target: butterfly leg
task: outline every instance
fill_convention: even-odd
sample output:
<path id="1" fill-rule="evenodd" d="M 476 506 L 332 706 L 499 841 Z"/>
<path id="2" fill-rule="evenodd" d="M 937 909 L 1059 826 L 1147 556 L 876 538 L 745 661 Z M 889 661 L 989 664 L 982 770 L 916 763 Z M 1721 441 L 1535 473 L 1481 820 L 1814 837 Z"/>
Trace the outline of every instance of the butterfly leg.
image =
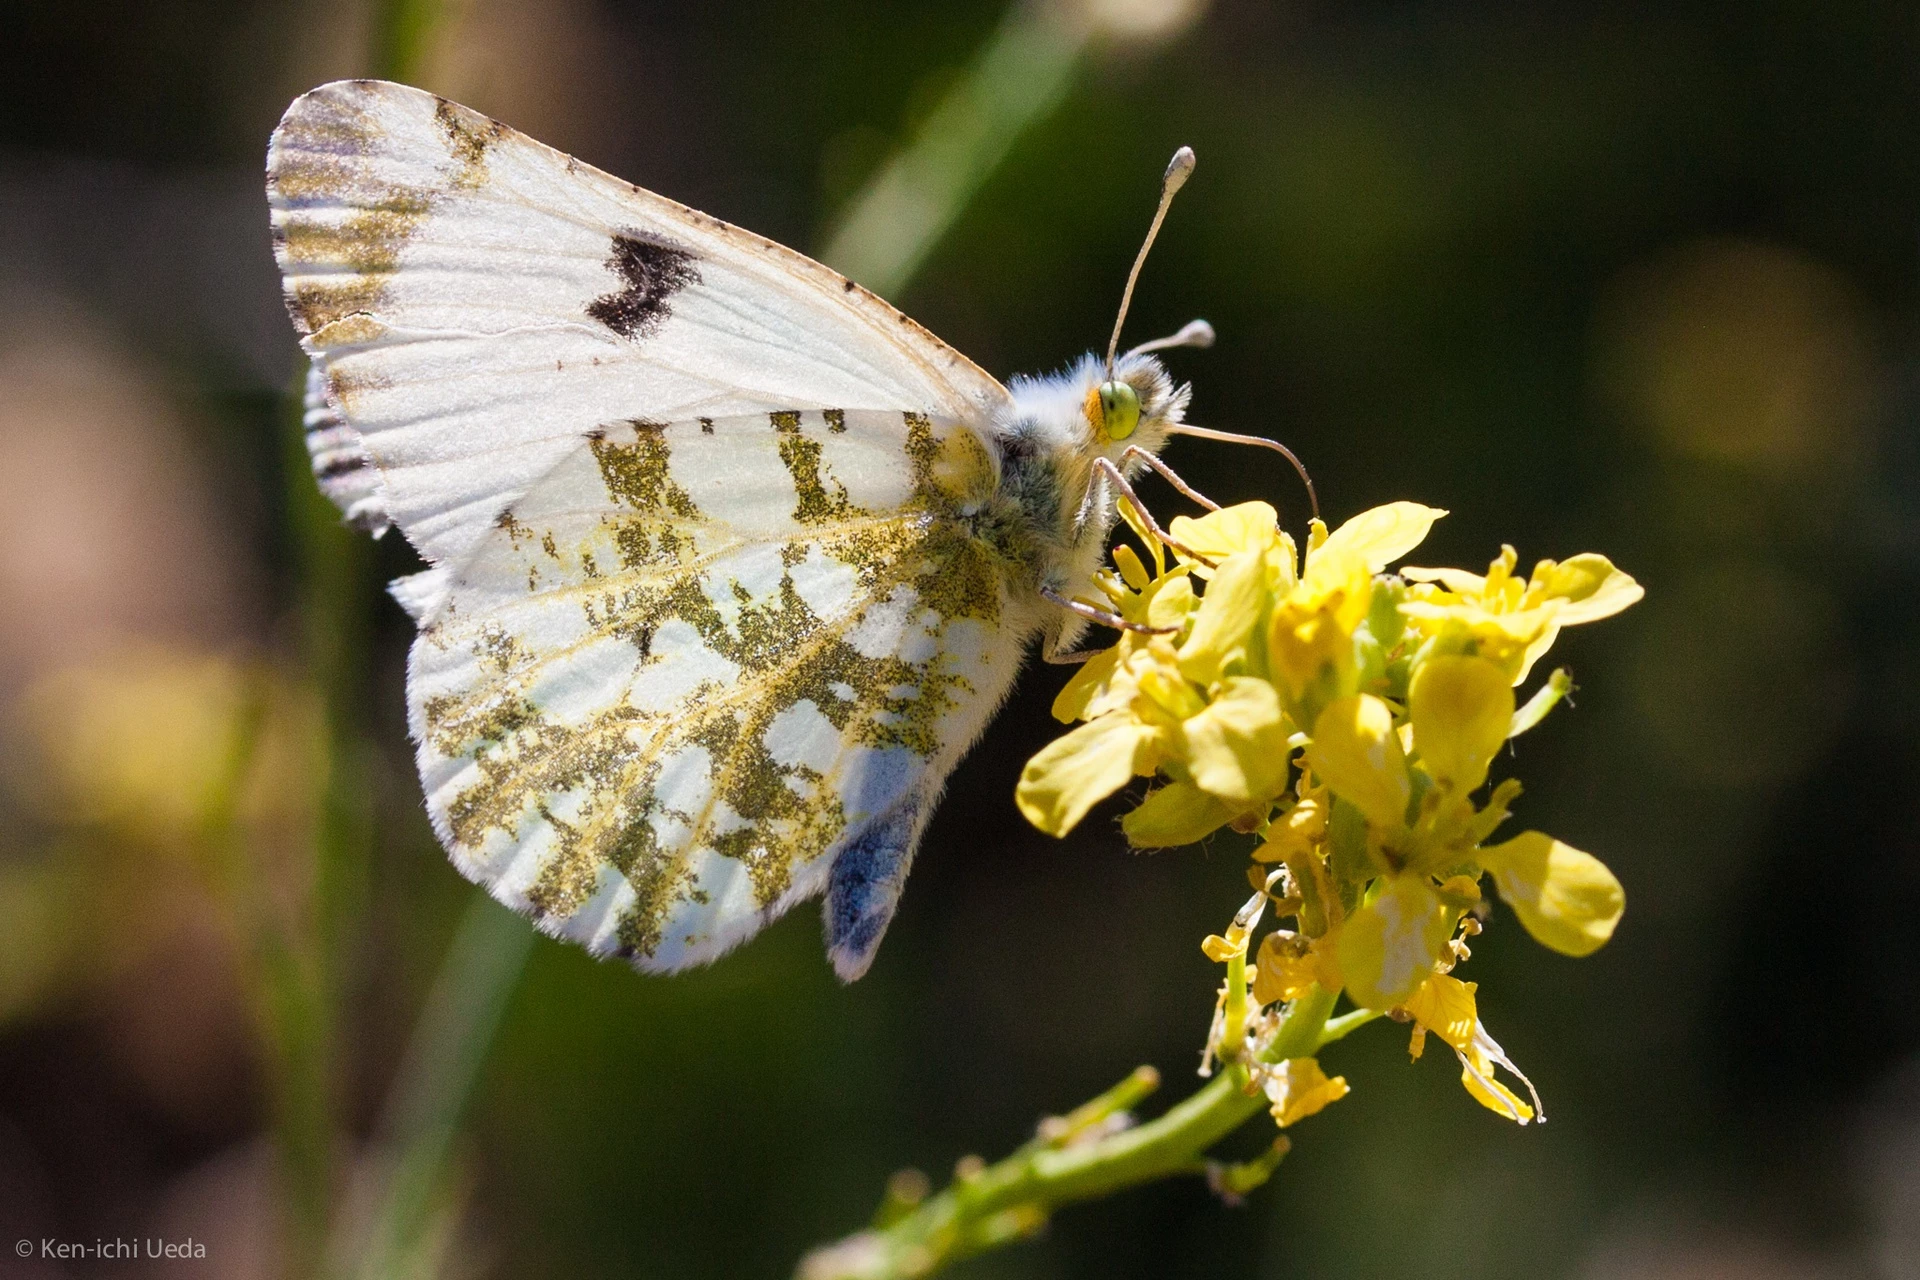
<path id="1" fill-rule="evenodd" d="M 1111 628 L 1143 634 L 1171 634 L 1179 629 L 1172 627 L 1154 627 L 1130 621 L 1117 614 L 1079 600 L 1063 596 L 1050 587 L 1042 585 L 1038 593 L 1051 602 L 1083 618 Z"/>
<path id="2" fill-rule="evenodd" d="M 1116 465 L 1109 458 L 1099 457 L 1094 460 L 1094 470 L 1107 479 L 1132 506 L 1155 539 L 1179 554 L 1209 568 L 1215 567 L 1214 562 L 1177 542 L 1161 527 Z"/>
<path id="3" fill-rule="evenodd" d="M 1220 505 L 1188 485 L 1169 465 L 1150 452 L 1138 446 L 1129 446 L 1123 453 L 1123 461 L 1138 459 L 1163 477 L 1178 491 L 1199 505 L 1210 511 L 1217 511 L 1221 509 Z"/>
<path id="4" fill-rule="evenodd" d="M 1052 651 L 1043 648 L 1041 655 L 1043 662 L 1056 665 L 1080 665 L 1101 654 L 1106 650 L 1096 649 L 1083 649 L 1064 652 Z"/>

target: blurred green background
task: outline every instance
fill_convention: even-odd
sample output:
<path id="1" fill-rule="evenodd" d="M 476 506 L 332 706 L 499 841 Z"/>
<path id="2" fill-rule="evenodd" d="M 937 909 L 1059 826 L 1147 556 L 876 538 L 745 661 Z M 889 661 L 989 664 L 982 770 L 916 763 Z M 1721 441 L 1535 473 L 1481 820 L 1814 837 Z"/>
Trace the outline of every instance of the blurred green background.
<path id="1" fill-rule="evenodd" d="M 1399 1029 L 1372 1026 L 1325 1055 L 1355 1095 L 1305 1126 L 1272 1184 L 1231 1210 L 1192 1179 L 1065 1211 L 1041 1240 L 965 1265 L 965 1277 L 1576 1277 L 1582 1280 L 1920 1276 L 1920 347 L 1920 11 L 1905 3 L 1367 3 L 1109 0 L 1107 33 L 1092 42 L 895 301 L 998 376 L 1046 370 L 1102 343 L 1167 156 L 1184 142 L 1201 160 L 1145 272 L 1128 332 L 1136 342 L 1206 316 L 1219 345 L 1171 355 L 1201 424 L 1283 437 L 1312 467 L 1330 518 L 1402 496 L 1453 510 L 1416 559 L 1477 566 L 1514 541 L 1523 559 L 1603 550 L 1647 585 L 1645 604 L 1561 643 L 1581 692 L 1518 747 L 1525 819 L 1605 858 L 1628 887 L 1629 911 L 1611 947 L 1581 963 L 1548 954 L 1499 916 L 1469 967 L 1489 1026 L 1544 1092 L 1551 1124 L 1519 1130 L 1471 1102 L 1444 1053 L 1408 1066 Z M 316 518 L 282 398 L 299 365 L 270 254 L 260 167 L 268 132 L 292 95 L 394 58 L 376 7 L 308 0 L 0 5 L 0 634 L 0 1241 L 156 1235 L 206 1244 L 193 1263 L 0 1261 L 0 1277 L 303 1275 L 272 1135 L 341 1203 L 378 1157 L 385 1094 L 472 890 L 444 863 L 422 816 L 402 718 L 407 620 L 378 587 L 414 564 L 398 537 L 368 549 Z M 892 1170 L 998 1153 L 1143 1061 L 1188 1092 L 1218 975 L 1196 946 L 1245 896 L 1241 847 L 1130 855 L 1107 813 L 1058 844 L 1023 826 L 1009 801 L 1063 672 L 1037 668 L 954 779 L 873 973 L 852 988 L 831 979 L 809 907 L 710 971 L 652 979 L 540 940 L 511 992 L 431 1212 L 443 1275 L 784 1276 L 804 1249 L 862 1224 Z M 818 251 L 865 181 L 931 118 L 1006 15 L 1002 5 L 467 0 L 420 39 L 411 77 L 625 177 L 800 248 Z M 1280 465 L 1189 440 L 1170 459 L 1216 499 L 1275 498 L 1297 525 L 1299 493 Z"/>

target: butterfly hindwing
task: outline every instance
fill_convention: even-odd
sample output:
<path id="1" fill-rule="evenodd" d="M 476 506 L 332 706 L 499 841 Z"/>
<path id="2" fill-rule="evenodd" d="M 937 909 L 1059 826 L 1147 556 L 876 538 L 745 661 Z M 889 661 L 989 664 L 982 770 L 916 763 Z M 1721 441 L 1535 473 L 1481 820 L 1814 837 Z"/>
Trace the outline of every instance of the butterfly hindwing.
<path id="1" fill-rule="evenodd" d="M 884 930 L 921 828 L 946 775 L 1004 696 L 1019 662 L 1023 632 L 1009 623 L 1004 567 L 968 522 L 996 482 L 990 455 L 969 427 L 910 412 L 826 409 L 607 424 L 560 461 L 481 534 L 423 611 L 408 687 L 430 813 L 461 870 L 554 932 L 659 970 L 710 960 L 798 901 L 828 888 L 828 939 L 842 976 L 858 976 Z"/>
<path id="2" fill-rule="evenodd" d="M 823 908 L 829 956 L 841 977 L 852 981 L 867 970 L 899 900 L 918 840 L 937 797 L 933 792 L 919 787 L 908 792 L 890 810 L 853 833 L 831 863 Z"/>
<path id="3" fill-rule="evenodd" d="M 324 360 L 328 398 L 376 465 L 385 512 L 431 562 L 458 559 L 507 507 L 601 424 L 625 420 L 684 421 L 781 410 L 888 409 L 982 422 L 1004 406 L 1007 393 L 993 379 L 886 303 L 804 256 L 614 178 L 476 113 L 419 90 L 373 80 L 331 83 L 294 101 L 275 133 L 268 157 L 268 191 L 289 306 L 309 353 Z"/>

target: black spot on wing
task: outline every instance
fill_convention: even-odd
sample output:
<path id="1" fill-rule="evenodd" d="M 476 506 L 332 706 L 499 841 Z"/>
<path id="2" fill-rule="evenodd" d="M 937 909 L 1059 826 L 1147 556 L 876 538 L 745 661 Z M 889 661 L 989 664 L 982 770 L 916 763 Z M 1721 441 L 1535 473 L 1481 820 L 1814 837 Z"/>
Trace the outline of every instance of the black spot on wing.
<path id="1" fill-rule="evenodd" d="M 635 233 L 615 234 L 606 267 L 624 282 L 624 288 L 591 301 L 586 308 L 587 314 L 619 335 L 636 340 L 653 333 L 671 312 L 667 301 L 680 290 L 701 280 L 693 253 L 659 239 Z"/>

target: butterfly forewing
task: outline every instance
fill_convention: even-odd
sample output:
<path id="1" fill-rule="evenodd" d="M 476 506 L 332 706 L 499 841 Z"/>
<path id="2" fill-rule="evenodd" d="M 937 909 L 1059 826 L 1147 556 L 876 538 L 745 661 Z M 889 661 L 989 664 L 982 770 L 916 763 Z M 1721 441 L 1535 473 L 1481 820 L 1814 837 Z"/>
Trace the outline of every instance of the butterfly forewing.
<path id="1" fill-rule="evenodd" d="M 316 357 L 309 364 L 303 400 L 303 428 L 315 482 L 327 498 L 341 508 L 349 524 L 380 538 L 389 526 L 380 492 L 379 476 L 360 435 L 329 401 L 329 388 L 323 359 Z"/>
<path id="2" fill-rule="evenodd" d="M 1003 569 L 971 534 L 965 516 L 993 486 L 993 464 L 970 429 L 913 412 L 795 410 L 678 422 L 612 424 L 581 444 L 484 533 L 423 624 L 410 675 L 411 708 L 431 813 L 461 869 L 556 932 L 663 970 L 712 958 L 836 875 L 828 929 L 843 973 L 864 969 L 935 791 L 1004 694 L 1020 660 L 1020 638 L 1006 625 Z M 870 939 L 852 936 L 877 911 Z"/>
<path id="3" fill-rule="evenodd" d="M 387 512 L 431 561 L 457 557 L 515 499 L 599 424 L 628 419 L 674 421 L 791 409 L 892 409 L 983 422 L 1007 397 L 996 381 L 882 301 L 804 256 L 613 178 L 467 109 L 406 86 L 363 81 L 330 84 L 296 100 L 283 119 L 269 151 L 269 196 L 290 309 L 311 353 L 325 357 L 332 402 L 354 427 L 380 474 Z"/>

